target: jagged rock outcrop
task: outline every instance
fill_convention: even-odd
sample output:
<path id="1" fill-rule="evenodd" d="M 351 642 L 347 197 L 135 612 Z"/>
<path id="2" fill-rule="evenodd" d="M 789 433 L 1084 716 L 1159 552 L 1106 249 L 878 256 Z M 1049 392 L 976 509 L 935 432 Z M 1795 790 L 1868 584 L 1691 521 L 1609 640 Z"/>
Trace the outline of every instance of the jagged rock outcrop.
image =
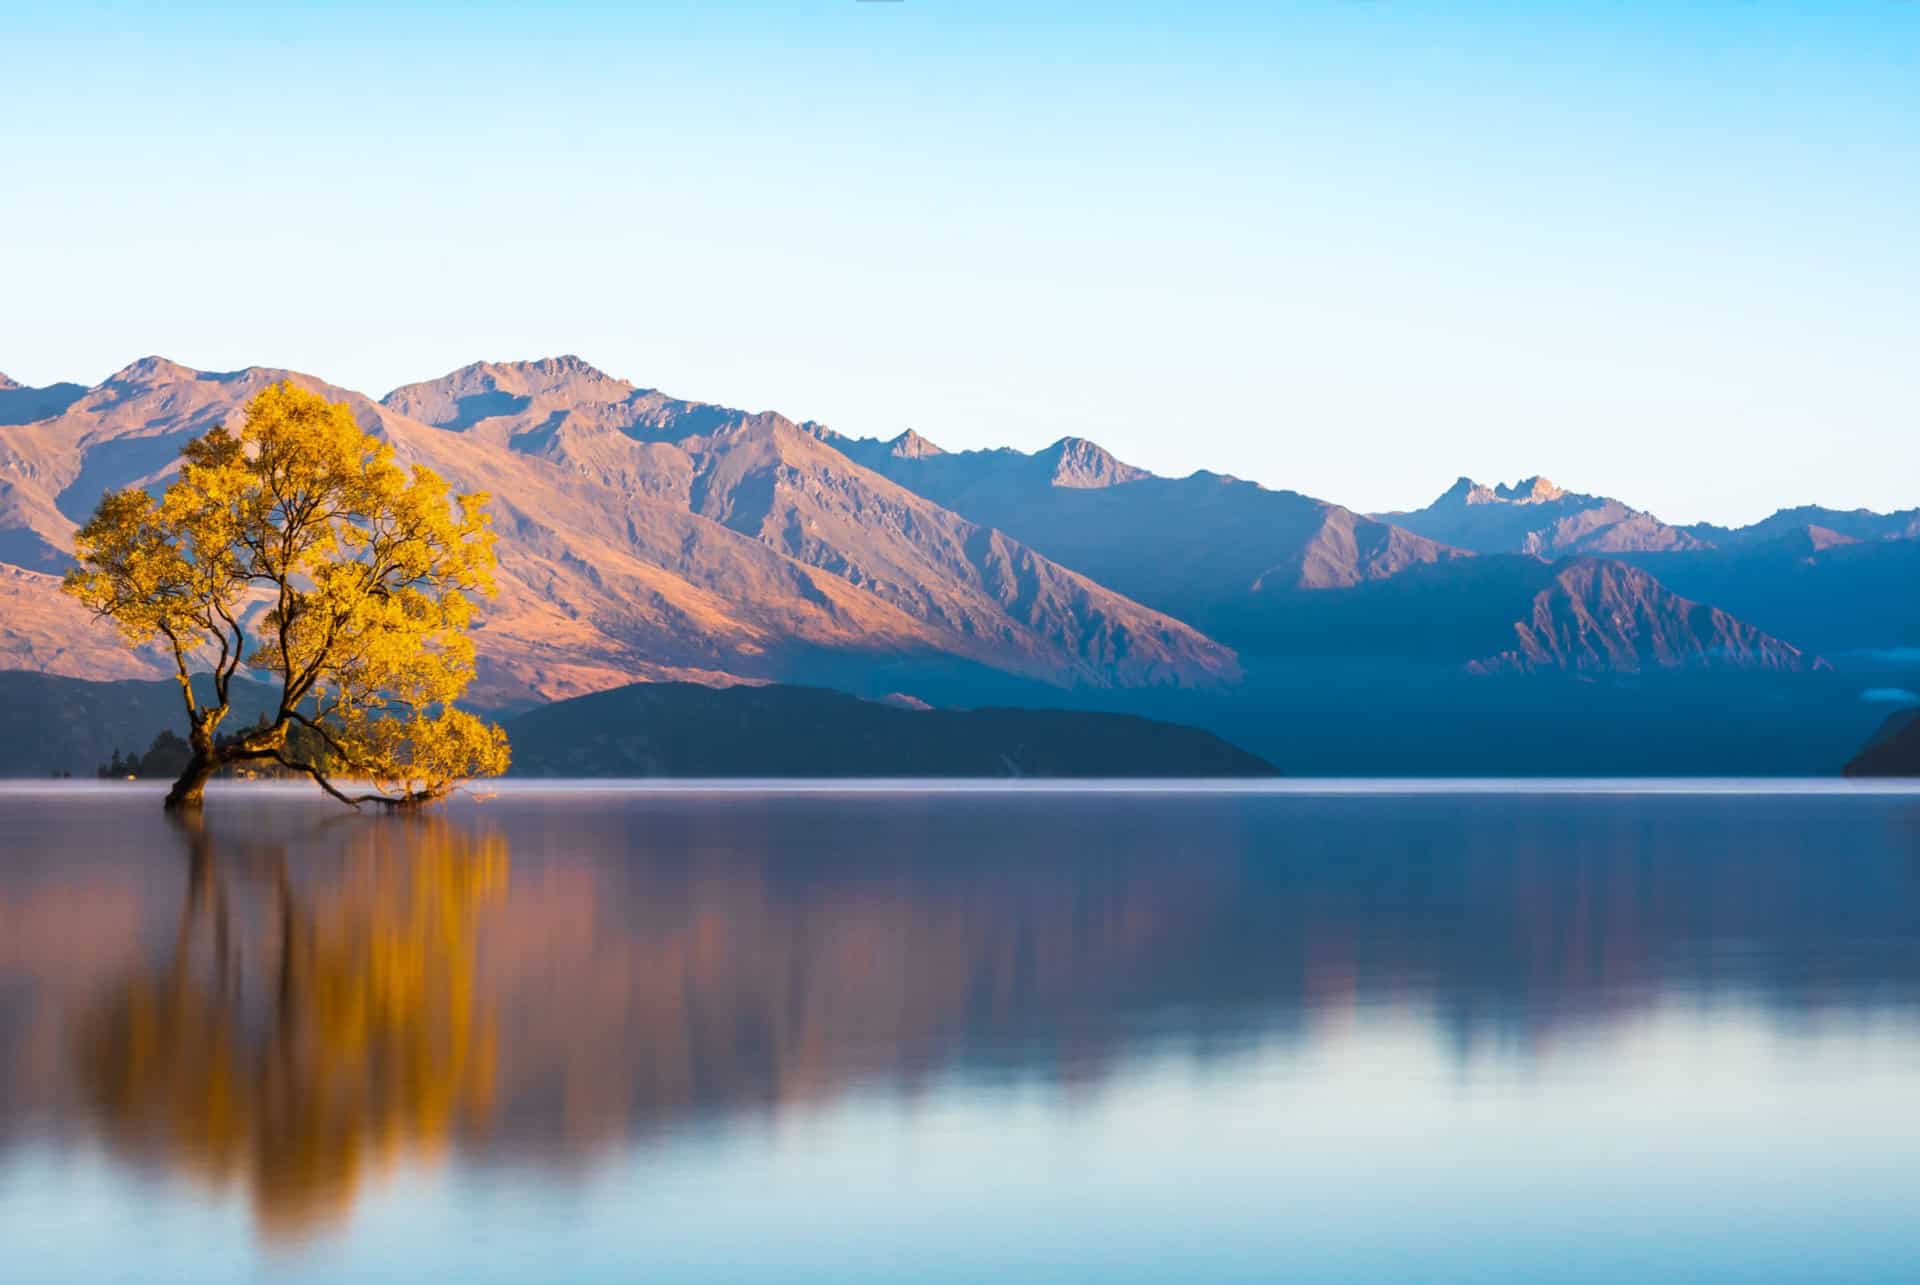
<path id="1" fill-rule="evenodd" d="M 1381 518 L 1438 541 L 1480 553 L 1524 553 L 1551 559 L 1572 555 L 1700 548 L 1707 542 L 1700 537 L 1614 499 L 1568 491 L 1536 475 L 1511 485 L 1484 486 L 1464 476 L 1425 509 L 1380 514 Z"/>

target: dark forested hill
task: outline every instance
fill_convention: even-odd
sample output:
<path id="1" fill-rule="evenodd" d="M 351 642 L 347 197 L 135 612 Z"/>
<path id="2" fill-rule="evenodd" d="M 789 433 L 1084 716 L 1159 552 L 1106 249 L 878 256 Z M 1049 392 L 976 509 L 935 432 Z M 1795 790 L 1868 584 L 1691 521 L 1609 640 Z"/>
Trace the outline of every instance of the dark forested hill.
<path id="1" fill-rule="evenodd" d="M 1846 765 L 1846 774 L 1850 776 L 1872 777 L 1877 776 L 1920 777 L 1920 707 L 1900 711 L 1889 717 L 1856 757 Z"/>
<path id="2" fill-rule="evenodd" d="M 159 731 L 170 729 L 184 736 L 187 724 L 180 688 L 174 680 L 129 680 L 97 682 L 18 670 L 0 670 L 0 777 L 42 777 L 64 773 L 88 777 L 116 751 L 137 752 L 146 749 Z M 233 686 L 234 708 L 227 726 L 240 727 L 270 707 L 274 693 L 264 686 L 239 679 Z"/>
<path id="3" fill-rule="evenodd" d="M 1250 777 L 1274 775 L 1272 766 L 1205 731 L 1128 715 L 1040 709 L 926 710 L 867 701 L 824 689 L 777 686 L 716 688 L 668 683 L 638 684 L 559 702 L 526 713 L 508 723 L 516 775 L 670 777 Z"/>

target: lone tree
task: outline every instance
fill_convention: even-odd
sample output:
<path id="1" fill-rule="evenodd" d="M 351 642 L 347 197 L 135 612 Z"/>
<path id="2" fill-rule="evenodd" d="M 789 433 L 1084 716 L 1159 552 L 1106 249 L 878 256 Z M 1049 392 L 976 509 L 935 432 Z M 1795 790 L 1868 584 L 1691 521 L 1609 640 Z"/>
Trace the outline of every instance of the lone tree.
<path id="1" fill-rule="evenodd" d="M 484 495 L 455 495 L 430 469 L 399 467 L 389 446 L 359 428 L 347 407 L 283 382 L 262 390 L 248 403 L 238 435 L 223 426 L 184 446 L 179 477 L 158 501 L 138 487 L 108 493 L 76 538 L 79 566 L 65 577 L 64 590 L 115 623 L 131 647 L 161 641 L 171 650 L 189 721 L 190 759 L 165 800 L 169 811 L 199 807 L 207 779 L 223 768 L 267 761 L 304 773 L 341 802 L 411 805 L 445 796 L 464 778 L 500 774 L 509 760 L 503 730 L 452 706 L 474 675 L 470 595 L 493 592 L 494 541 Z M 242 665 L 274 674 L 281 685 L 277 708 L 251 728 L 221 737 L 233 678 Z M 289 732 L 303 727 L 327 747 L 324 756 L 290 754 Z M 334 776 L 371 783 L 371 793 L 348 794 Z M 210 693 L 191 681 L 195 664 L 211 670 Z"/>

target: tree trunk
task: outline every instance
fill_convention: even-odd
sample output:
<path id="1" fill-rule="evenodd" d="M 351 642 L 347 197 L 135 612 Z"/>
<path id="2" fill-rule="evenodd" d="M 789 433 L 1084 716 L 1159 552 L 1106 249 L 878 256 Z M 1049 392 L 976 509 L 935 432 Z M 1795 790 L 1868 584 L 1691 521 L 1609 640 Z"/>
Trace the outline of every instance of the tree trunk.
<path id="1" fill-rule="evenodd" d="M 191 758 L 166 797 L 164 807 L 168 811 L 197 811 L 202 805 L 205 785 L 219 765 L 213 754 L 196 746 Z"/>

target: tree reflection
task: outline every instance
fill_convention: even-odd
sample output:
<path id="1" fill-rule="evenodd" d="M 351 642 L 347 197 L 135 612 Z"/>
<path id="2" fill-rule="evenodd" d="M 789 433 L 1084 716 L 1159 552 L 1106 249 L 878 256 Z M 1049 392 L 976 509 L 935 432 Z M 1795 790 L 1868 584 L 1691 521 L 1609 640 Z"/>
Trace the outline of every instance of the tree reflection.
<path id="1" fill-rule="evenodd" d="M 83 1024 L 75 1044 L 83 1092 L 106 1137 L 118 1148 L 220 1184 L 243 1183 L 266 1235 L 296 1237 L 345 1212 L 361 1179 L 406 1155 L 437 1151 L 462 1120 L 485 1115 L 491 1108 L 495 1060 L 494 1022 L 474 999 L 475 910 L 505 886 L 508 849 L 497 833 L 474 833 L 435 816 L 353 819 L 331 835 L 322 877 L 306 887 L 284 841 L 223 845 L 195 818 L 180 822 L 188 859 L 187 889 L 177 930 L 164 962 L 126 976 Z"/>
<path id="2" fill-rule="evenodd" d="M 1468 1077 L 1492 1060 L 1523 1068 L 1680 1006 L 1705 1014 L 1757 1009 L 1788 1031 L 1843 1018 L 1913 1024 L 1920 1002 L 1911 834 L 1899 812 L 1746 805 L 1735 821 L 1708 805 L 1405 802 L 1382 814 L 1375 802 L 1217 804 L 928 801 L 884 803 L 636 799 L 490 807 L 521 863 L 506 896 L 507 839 L 441 818 L 355 818 L 265 841 L 287 817 L 266 808 L 213 833 L 188 829 L 183 900 L 169 870 L 131 976 L 103 963 L 60 1014 L 85 1073 L 33 1091 L 64 1110 L 75 1087 L 119 1151 L 247 1190 L 268 1233 L 290 1236 L 338 1214 L 383 1164 L 457 1145 L 467 1162 L 579 1166 L 694 1123 L 816 1108 L 853 1094 L 937 1092 L 948 1077 L 1083 1092 L 1134 1063 L 1178 1055 L 1209 1065 L 1342 1039 L 1378 1018 L 1396 1034 L 1423 1024 Z M 141 841 L 102 818 L 83 848 L 112 851 L 111 868 Z M 0 1048 L 26 1048 L 19 1016 L 0 1004 Z M 40 898 L 62 931 L 86 932 L 79 910 Z M 45 943 L 35 977 L 60 975 L 61 955 Z M 99 895 L 78 879 L 71 902 Z"/>

